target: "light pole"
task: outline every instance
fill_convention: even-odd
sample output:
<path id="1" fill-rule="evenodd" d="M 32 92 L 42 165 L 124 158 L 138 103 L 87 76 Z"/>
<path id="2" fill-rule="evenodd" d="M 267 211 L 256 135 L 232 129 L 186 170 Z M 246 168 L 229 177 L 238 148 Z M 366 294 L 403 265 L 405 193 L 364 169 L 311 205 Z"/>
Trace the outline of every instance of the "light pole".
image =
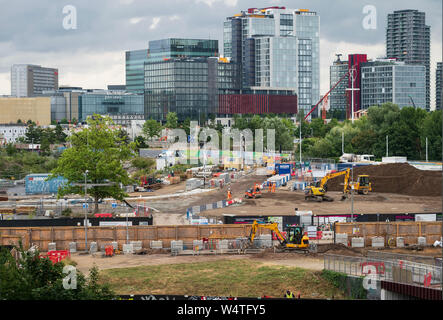
<path id="1" fill-rule="evenodd" d="M 386 139 L 386 157 L 389 157 L 389 137 L 387 134 Z"/>
<path id="2" fill-rule="evenodd" d="M 351 83 L 351 89 L 346 89 L 347 91 L 351 91 L 351 114 L 352 124 L 354 124 L 354 92 L 361 90 L 358 88 L 354 88 L 355 74 L 355 66 L 352 66 L 351 71 L 350 69 Z"/>
<path id="3" fill-rule="evenodd" d="M 354 163 L 352 163 L 352 170 L 351 189 L 351 222 L 353 222 L 354 208 L 354 183 L 353 185 L 354 179 L 353 173 L 354 167 Z"/>
<path id="4" fill-rule="evenodd" d="M 84 205 L 85 211 L 85 218 L 84 222 L 85 230 L 85 251 L 87 251 L 87 223 L 88 225 L 87 216 L 87 175 L 89 171 L 87 169 L 84 174 L 85 176 L 85 187 L 84 185 L 85 199 Z"/>

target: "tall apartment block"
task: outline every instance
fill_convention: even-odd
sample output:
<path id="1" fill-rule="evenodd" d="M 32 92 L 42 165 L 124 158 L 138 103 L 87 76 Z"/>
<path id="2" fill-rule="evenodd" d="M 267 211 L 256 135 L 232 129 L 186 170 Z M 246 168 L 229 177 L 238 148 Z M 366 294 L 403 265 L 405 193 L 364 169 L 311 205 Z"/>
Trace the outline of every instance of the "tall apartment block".
<path id="1" fill-rule="evenodd" d="M 41 96 L 43 91 L 58 90 L 58 69 L 42 67 L 38 65 L 22 64 L 14 64 L 11 68 L 11 95 L 14 97 L 30 97 Z"/>
<path id="2" fill-rule="evenodd" d="M 409 65 L 404 62 L 400 62 L 393 59 L 384 59 L 363 63 L 361 64 L 361 105 L 362 109 L 367 109 L 372 106 L 380 105 L 386 102 L 392 102 L 400 107 L 411 106 L 426 109 L 426 70 L 425 66 L 417 65 Z"/>
<path id="3" fill-rule="evenodd" d="M 443 76 L 443 62 L 439 62 L 437 63 L 436 76 L 436 110 L 442 110 L 443 105 L 442 104 L 442 100 L 443 84 L 442 80 Z"/>
<path id="4" fill-rule="evenodd" d="M 265 88 L 280 88 L 296 90 L 298 98 L 298 106 L 306 115 L 320 98 L 319 85 L 320 66 L 319 61 L 319 42 L 320 18 L 316 13 L 303 9 L 290 9 L 276 6 L 262 9 L 252 8 L 227 18 L 224 24 L 224 56 L 231 58 L 233 62 L 239 64 L 239 70 L 242 89 L 254 87 Z"/>
<path id="5" fill-rule="evenodd" d="M 426 110 L 430 111 L 430 26 L 425 25 L 425 13 L 417 10 L 400 10 L 388 15 L 386 38 L 386 46 L 387 58 L 395 58 L 400 61 L 404 61 L 407 64 L 415 64 L 425 66 L 426 78 Z"/>

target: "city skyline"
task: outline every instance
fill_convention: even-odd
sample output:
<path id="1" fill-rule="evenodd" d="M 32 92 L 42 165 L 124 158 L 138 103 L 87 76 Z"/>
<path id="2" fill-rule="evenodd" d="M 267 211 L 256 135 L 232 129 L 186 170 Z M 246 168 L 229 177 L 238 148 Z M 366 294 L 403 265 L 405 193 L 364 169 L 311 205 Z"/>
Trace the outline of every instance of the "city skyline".
<path id="1" fill-rule="evenodd" d="M 184 38 L 203 38 L 217 40 L 221 49 L 223 41 L 223 22 L 227 16 L 231 16 L 251 7 L 283 6 L 316 11 L 320 17 L 320 94 L 324 94 L 329 88 L 329 67 L 335 59 L 335 53 L 349 54 L 356 53 L 367 53 L 369 60 L 385 56 L 386 45 L 385 39 L 387 15 L 395 10 L 416 9 L 426 13 L 426 24 L 431 26 L 431 79 L 435 77 L 436 63 L 442 61 L 441 26 L 441 1 L 429 0 L 418 3 L 414 1 L 392 1 L 386 4 L 379 1 L 372 2 L 377 11 L 377 20 L 376 29 L 365 30 L 361 24 L 365 16 L 363 9 L 366 4 L 362 2 L 338 1 L 331 3 L 324 1 L 228 1 L 206 0 L 167 1 L 153 7 L 151 1 L 124 0 L 116 1 L 97 1 L 93 3 L 80 0 L 69 3 L 77 9 L 78 29 L 66 31 L 63 27 L 63 8 L 67 3 L 54 5 L 48 1 L 36 3 L 21 1 L 6 6 L 2 13 L 10 17 L 2 20 L 3 25 L 0 34 L 0 49 L 4 53 L 0 58 L 0 95 L 10 95 L 10 69 L 12 65 L 21 63 L 38 64 L 59 69 L 60 77 L 59 82 L 60 86 L 67 85 L 89 88 L 105 88 L 110 84 L 125 84 L 125 51 L 147 48 L 149 41 L 171 37 Z M 435 107 L 435 84 L 431 80 L 431 110 Z"/>

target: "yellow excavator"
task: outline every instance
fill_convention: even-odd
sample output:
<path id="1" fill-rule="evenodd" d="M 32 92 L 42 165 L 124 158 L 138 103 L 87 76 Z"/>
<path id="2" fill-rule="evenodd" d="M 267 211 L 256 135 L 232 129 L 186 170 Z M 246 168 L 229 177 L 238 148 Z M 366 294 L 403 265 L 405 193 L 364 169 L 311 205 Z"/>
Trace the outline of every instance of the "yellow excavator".
<path id="1" fill-rule="evenodd" d="M 243 249 L 245 249 L 252 245 L 258 230 L 260 228 L 271 230 L 277 237 L 280 243 L 278 249 L 286 251 L 301 251 L 305 252 L 312 251 L 312 244 L 310 245 L 308 236 L 304 234 L 303 227 L 297 226 L 292 226 L 288 227 L 287 234 L 286 238 L 279 230 L 277 223 L 259 223 L 254 219 L 251 230 L 250 235 L 246 244 Z"/>
<path id="2" fill-rule="evenodd" d="M 305 192 L 305 200 L 326 201 L 332 202 L 334 199 L 326 195 L 327 189 L 327 182 L 331 179 L 345 174 L 344 181 L 344 186 L 343 195 L 341 200 L 345 200 L 353 189 L 359 193 L 367 195 L 372 189 L 371 183 L 369 181 L 369 175 L 359 175 L 357 181 L 358 182 L 350 182 L 350 175 L 351 169 L 346 169 L 346 170 L 338 172 L 328 174 L 319 181 L 312 185 L 306 187 Z"/>

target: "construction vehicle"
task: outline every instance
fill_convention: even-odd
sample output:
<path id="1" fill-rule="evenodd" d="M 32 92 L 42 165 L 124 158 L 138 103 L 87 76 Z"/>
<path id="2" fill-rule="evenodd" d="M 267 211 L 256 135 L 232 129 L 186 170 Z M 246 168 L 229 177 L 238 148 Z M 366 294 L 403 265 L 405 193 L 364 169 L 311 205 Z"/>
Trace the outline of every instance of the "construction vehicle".
<path id="1" fill-rule="evenodd" d="M 330 173 L 325 176 L 320 180 L 306 187 L 305 192 L 305 200 L 326 201 L 332 202 L 334 199 L 326 195 L 327 189 L 327 182 L 331 179 L 339 176 L 344 175 L 344 186 L 343 195 L 341 201 L 347 199 L 351 190 L 356 190 L 359 194 L 363 194 L 367 195 L 372 189 L 371 183 L 369 181 L 369 175 L 359 175 L 357 181 L 358 182 L 350 182 L 350 175 L 351 169 L 346 169 L 346 170 L 338 172 Z"/>
<path id="2" fill-rule="evenodd" d="M 161 188 L 162 186 L 161 180 L 150 177 L 142 176 L 140 179 L 140 185 L 138 186 L 134 186 L 134 191 L 137 192 L 144 192 L 148 191 L 157 190 Z"/>
<path id="3" fill-rule="evenodd" d="M 253 188 L 247 189 L 245 192 L 245 198 L 251 199 L 252 198 L 256 199 L 257 198 L 261 198 L 261 190 L 259 184 L 255 184 Z"/>
<path id="4" fill-rule="evenodd" d="M 258 223 L 255 219 L 252 225 L 250 234 L 245 245 L 242 249 L 246 249 L 252 245 L 257 233 L 258 229 L 261 228 L 271 230 L 276 236 L 279 242 L 277 249 L 285 251 L 298 251 L 307 252 L 315 250 L 315 244 L 310 244 L 308 236 L 304 232 L 303 227 L 297 226 L 289 226 L 287 230 L 287 234 L 286 238 L 280 231 L 277 223 Z"/>

